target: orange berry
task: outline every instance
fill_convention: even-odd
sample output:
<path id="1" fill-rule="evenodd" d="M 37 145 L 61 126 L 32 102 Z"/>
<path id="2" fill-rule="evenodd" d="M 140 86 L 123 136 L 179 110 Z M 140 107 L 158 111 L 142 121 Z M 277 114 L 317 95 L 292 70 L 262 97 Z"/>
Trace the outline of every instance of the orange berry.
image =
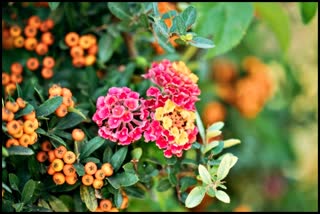
<path id="1" fill-rule="evenodd" d="M 96 173 L 97 169 L 97 165 L 93 162 L 89 161 L 91 162 L 87 162 L 84 167 L 86 174 L 92 175 Z"/>
<path id="2" fill-rule="evenodd" d="M 113 207 L 108 211 L 111 212 L 119 212 L 119 209 L 115 208 L 117 207 Z"/>
<path id="3" fill-rule="evenodd" d="M 96 44 L 92 45 L 88 50 L 88 54 L 91 55 L 96 55 L 98 51 L 98 45 Z"/>
<path id="4" fill-rule="evenodd" d="M 85 58 L 85 64 L 86 66 L 90 66 L 94 64 L 96 61 L 96 57 L 93 55 L 87 55 Z"/>
<path id="5" fill-rule="evenodd" d="M 73 140 L 78 141 L 82 141 L 85 137 L 85 136 L 84 132 L 80 129 L 73 129 L 72 134 L 72 136 Z"/>
<path id="6" fill-rule="evenodd" d="M 49 95 L 58 96 L 60 96 L 62 91 L 62 90 L 61 86 L 57 84 L 53 84 L 49 89 Z"/>
<path id="7" fill-rule="evenodd" d="M 10 75 L 4 72 L 2 72 L 2 85 L 6 85 L 9 84 L 10 80 Z"/>
<path id="8" fill-rule="evenodd" d="M 79 35 L 75 32 L 69 32 L 65 37 L 65 44 L 66 42 L 67 46 L 72 47 L 78 45 L 79 41 Z"/>
<path id="9" fill-rule="evenodd" d="M 33 71 L 39 68 L 39 60 L 37 58 L 33 57 L 31 58 L 29 58 L 26 63 L 27 68 L 32 71 Z"/>
<path id="10" fill-rule="evenodd" d="M 29 143 L 30 145 L 31 139 L 30 135 L 26 134 L 23 134 L 19 139 L 19 141 L 20 145 L 24 147 L 28 147 Z"/>
<path id="11" fill-rule="evenodd" d="M 49 18 L 43 22 L 47 23 L 46 24 L 49 30 L 51 30 L 54 26 L 54 21 L 50 18 Z"/>
<path id="12" fill-rule="evenodd" d="M 18 48 L 22 48 L 24 45 L 24 37 L 23 36 L 19 36 L 15 38 L 14 37 L 13 43 L 14 47 Z"/>
<path id="13" fill-rule="evenodd" d="M 113 173 L 113 168 L 111 164 L 109 163 L 104 163 L 101 167 L 101 168 L 105 174 L 106 177 L 108 177 L 112 175 Z"/>
<path id="14" fill-rule="evenodd" d="M 36 116 L 35 111 L 33 111 L 23 116 L 23 119 L 26 120 L 32 120 L 36 118 Z"/>
<path id="15" fill-rule="evenodd" d="M 72 91 L 71 93 L 70 89 L 66 88 L 62 88 L 61 95 L 61 96 L 66 97 L 72 97 Z"/>
<path id="16" fill-rule="evenodd" d="M 50 150 L 49 152 L 48 150 L 48 158 L 49 162 L 53 162 L 56 158 L 54 150 Z"/>
<path id="17" fill-rule="evenodd" d="M 76 175 L 76 170 L 72 164 L 65 164 L 63 168 L 63 173 L 66 175 L 64 176 L 69 176 Z"/>
<path id="18" fill-rule="evenodd" d="M 30 120 L 34 123 L 33 124 L 34 130 L 38 129 L 39 125 L 39 123 L 37 119 Z"/>
<path id="19" fill-rule="evenodd" d="M 53 180 L 57 185 L 61 185 L 65 183 L 65 175 L 64 177 L 63 173 L 59 172 L 57 172 L 53 174 Z"/>
<path id="20" fill-rule="evenodd" d="M 78 179 L 76 174 L 73 175 L 69 176 L 67 176 L 65 177 L 66 181 L 67 184 L 71 185 L 75 184 Z"/>
<path id="21" fill-rule="evenodd" d="M 96 179 L 103 180 L 105 177 L 104 171 L 101 169 L 100 169 L 96 171 L 95 176 Z"/>
<path id="22" fill-rule="evenodd" d="M 14 113 L 9 110 L 8 109 L 3 107 L 2 110 L 2 120 L 4 121 L 8 121 L 9 123 L 9 121 L 13 120 L 14 116 Z M 12 116 L 12 119 L 11 118 Z"/>
<path id="23" fill-rule="evenodd" d="M 11 74 L 10 76 L 10 80 L 12 83 L 16 83 L 20 84 L 22 82 L 23 78 L 21 74 Z"/>
<path id="24" fill-rule="evenodd" d="M 29 120 L 26 120 L 23 124 L 23 129 L 24 133 L 29 134 L 33 133 L 35 129 L 34 130 L 34 125 L 33 121 Z"/>
<path id="25" fill-rule="evenodd" d="M 75 153 L 71 151 L 67 151 L 64 155 L 63 158 L 64 162 L 68 164 L 72 164 L 76 161 L 76 157 Z"/>
<path id="26" fill-rule="evenodd" d="M 19 96 L 16 100 L 16 102 L 18 105 L 20 109 L 21 109 L 25 108 L 26 104 L 25 100 L 24 100 L 20 97 Z"/>
<path id="27" fill-rule="evenodd" d="M 28 37 L 30 38 L 26 38 L 24 42 L 24 46 L 26 50 L 31 51 L 33 51 L 35 49 L 38 42 L 37 42 L 36 38 L 32 37 Z"/>
<path id="28" fill-rule="evenodd" d="M 63 102 L 62 103 L 66 105 L 68 108 L 71 104 L 72 98 L 70 97 L 63 97 Z"/>
<path id="29" fill-rule="evenodd" d="M 36 158 L 39 162 L 43 163 L 44 162 L 48 159 L 48 157 L 47 153 L 43 151 L 39 151 L 36 156 Z"/>
<path id="30" fill-rule="evenodd" d="M 43 43 L 38 43 L 35 50 L 37 54 L 43 56 L 41 55 L 45 55 L 48 51 L 48 47 L 47 44 Z"/>
<path id="31" fill-rule="evenodd" d="M 49 79 L 52 78 L 52 77 L 54 73 L 52 69 L 47 68 L 43 67 L 45 68 L 42 68 L 41 72 L 41 76 L 45 79 Z"/>
<path id="32" fill-rule="evenodd" d="M 5 105 L 6 109 L 7 109 L 13 112 L 14 113 L 18 111 L 19 109 L 19 105 L 15 102 L 7 101 Z"/>
<path id="33" fill-rule="evenodd" d="M 72 99 L 69 107 L 74 107 L 75 104 L 73 100 Z"/>
<path id="34" fill-rule="evenodd" d="M 57 172 L 53 169 L 52 164 L 50 164 L 47 169 L 47 173 L 50 175 L 52 175 L 56 173 Z"/>
<path id="35" fill-rule="evenodd" d="M 43 66 L 47 68 L 51 68 L 52 69 L 54 67 L 55 63 L 55 61 L 53 57 L 47 56 L 43 59 L 42 65 L 43 63 Z"/>
<path id="36" fill-rule="evenodd" d="M 94 212 L 105 212 L 99 207 L 98 206 Z"/>
<path id="37" fill-rule="evenodd" d="M 97 43 L 97 39 L 95 35 L 91 34 L 88 34 L 87 37 L 89 38 L 91 45 L 91 47 Z"/>
<path id="38" fill-rule="evenodd" d="M 53 169 L 57 172 L 59 172 L 63 170 L 64 164 L 64 163 L 61 159 L 57 158 L 54 160 L 53 159 L 52 165 Z"/>
<path id="39" fill-rule="evenodd" d="M 41 143 L 41 150 L 47 152 L 49 152 L 52 148 L 52 144 L 47 140 Z"/>
<path id="40" fill-rule="evenodd" d="M 35 15 L 31 16 L 28 20 L 28 25 L 34 26 L 35 28 L 39 28 L 41 24 L 41 21 L 39 17 Z"/>
<path id="41" fill-rule="evenodd" d="M 56 157 L 57 158 L 62 159 L 65 154 L 67 151 L 66 147 L 62 145 L 58 147 L 54 150 L 54 153 Z"/>
<path id="42" fill-rule="evenodd" d="M 10 148 L 12 146 L 19 146 L 20 145 L 18 140 L 13 138 L 11 138 L 7 140 L 6 144 L 6 148 Z"/>
<path id="43" fill-rule="evenodd" d="M 71 46 L 70 53 L 70 54 L 73 58 L 78 57 L 82 57 L 84 55 L 84 51 L 82 47 L 78 46 L 73 46 L 72 48 Z"/>
<path id="44" fill-rule="evenodd" d="M 126 195 L 125 198 L 124 196 L 121 204 L 120 209 L 124 209 L 128 207 L 128 198 Z"/>
<path id="45" fill-rule="evenodd" d="M 40 31 L 43 32 L 47 32 L 49 29 L 46 22 L 42 22 L 40 26 Z"/>
<path id="46" fill-rule="evenodd" d="M 21 129 L 17 132 L 19 133 L 12 134 L 12 138 L 13 137 L 17 139 L 21 138 L 21 137 L 24 133 L 23 134 L 23 129 Z"/>
<path id="47" fill-rule="evenodd" d="M 94 179 L 93 184 L 92 184 L 95 189 L 101 189 L 103 186 L 104 182 L 103 181 L 98 179 Z"/>
<path id="48" fill-rule="evenodd" d="M 48 45 L 49 46 L 53 44 L 54 42 L 54 37 L 51 32 L 46 32 L 42 34 L 41 38 L 41 42 Z"/>
<path id="49" fill-rule="evenodd" d="M 91 41 L 93 41 L 89 39 L 91 38 L 86 35 L 84 35 L 79 38 L 79 43 L 80 47 L 82 47 L 83 49 L 87 49 L 92 45 Z"/>
<path id="50" fill-rule="evenodd" d="M 20 27 L 16 25 L 15 25 L 11 27 L 10 28 L 10 35 L 13 37 L 17 37 L 21 35 L 21 31 L 22 31 Z"/>
<path id="51" fill-rule="evenodd" d="M 13 95 L 16 89 L 16 84 L 14 83 L 10 83 L 6 85 L 5 88 L 5 93 L 11 95 Z"/>
<path id="52" fill-rule="evenodd" d="M 32 38 L 36 37 L 37 33 L 37 28 L 36 28 L 33 26 L 29 25 L 24 28 L 24 33 L 27 37 Z"/>
<path id="53" fill-rule="evenodd" d="M 37 142 L 38 138 L 38 134 L 35 132 L 34 132 L 30 134 L 30 137 L 31 141 L 29 145 L 32 145 Z"/>
<path id="54" fill-rule="evenodd" d="M 62 103 L 56 110 L 55 112 L 58 117 L 65 117 L 67 115 L 68 111 L 67 107 L 66 105 Z"/>
<path id="55" fill-rule="evenodd" d="M 23 70 L 23 67 L 20 63 L 16 62 L 14 63 L 12 63 L 10 69 L 11 73 L 17 74 L 21 74 Z"/>
<path id="56" fill-rule="evenodd" d="M 18 121 L 17 120 L 13 120 L 9 122 L 8 122 L 6 126 L 8 133 L 11 135 L 17 134 L 22 128 Z"/>
<path id="57" fill-rule="evenodd" d="M 112 203 L 111 201 L 107 199 L 104 199 L 100 201 L 99 206 L 103 211 L 110 211 L 112 207 Z"/>
<path id="58" fill-rule="evenodd" d="M 85 65 L 85 58 L 83 57 L 74 57 L 72 61 L 73 66 L 77 68 L 80 68 Z"/>
<path id="59" fill-rule="evenodd" d="M 87 186 L 93 185 L 92 184 L 94 180 L 93 176 L 88 174 L 84 174 L 86 175 L 82 176 L 82 183 Z"/>

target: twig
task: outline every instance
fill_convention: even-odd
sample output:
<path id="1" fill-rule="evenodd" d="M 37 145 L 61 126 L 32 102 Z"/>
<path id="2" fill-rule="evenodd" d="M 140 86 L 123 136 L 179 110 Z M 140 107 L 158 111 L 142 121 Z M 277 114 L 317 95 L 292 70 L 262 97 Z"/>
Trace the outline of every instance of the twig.
<path id="1" fill-rule="evenodd" d="M 136 50 L 134 42 L 133 37 L 132 35 L 126 32 L 122 33 L 122 35 L 123 36 L 125 41 L 128 48 L 128 50 L 130 58 L 135 59 L 138 55 L 137 50 Z"/>

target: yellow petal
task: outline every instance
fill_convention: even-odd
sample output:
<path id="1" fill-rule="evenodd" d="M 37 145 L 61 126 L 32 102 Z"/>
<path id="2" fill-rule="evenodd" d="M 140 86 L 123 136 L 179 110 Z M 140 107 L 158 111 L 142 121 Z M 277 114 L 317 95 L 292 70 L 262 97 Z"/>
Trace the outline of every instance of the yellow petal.
<path id="1" fill-rule="evenodd" d="M 174 102 L 173 102 L 169 99 L 168 99 L 165 104 L 164 109 L 164 113 L 174 112 L 172 111 L 174 110 L 176 106 Z"/>
<path id="2" fill-rule="evenodd" d="M 165 116 L 167 117 L 163 117 L 163 121 L 162 119 L 163 123 L 163 127 L 168 130 L 169 130 L 169 129 L 172 125 L 172 121 L 169 117 Z"/>
<path id="3" fill-rule="evenodd" d="M 187 143 L 188 141 L 188 134 L 184 131 L 181 130 L 181 131 L 177 144 L 179 145 L 183 145 Z"/>
<path id="4" fill-rule="evenodd" d="M 170 134 L 176 138 L 179 138 L 180 135 L 179 130 L 177 127 L 172 127 L 170 130 Z"/>
<path id="5" fill-rule="evenodd" d="M 164 111 L 163 107 L 160 107 L 156 109 L 155 114 L 155 119 L 159 121 L 162 120 L 164 112 Z"/>

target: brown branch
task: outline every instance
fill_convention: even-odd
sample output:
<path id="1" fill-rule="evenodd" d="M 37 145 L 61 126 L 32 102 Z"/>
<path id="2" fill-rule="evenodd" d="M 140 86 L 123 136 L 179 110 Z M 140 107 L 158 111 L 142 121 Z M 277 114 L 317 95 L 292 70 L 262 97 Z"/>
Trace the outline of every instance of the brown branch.
<path id="1" fill-rule="evenodd" d="M 122 34 L 122 35 L 125 41 L 128 48 L 128 50 L 130 58 L 135 59 L 138 55 L 134 42 L 133 37 L 132 35 L 126 32 L 125 32 L 123 33 Z"/>

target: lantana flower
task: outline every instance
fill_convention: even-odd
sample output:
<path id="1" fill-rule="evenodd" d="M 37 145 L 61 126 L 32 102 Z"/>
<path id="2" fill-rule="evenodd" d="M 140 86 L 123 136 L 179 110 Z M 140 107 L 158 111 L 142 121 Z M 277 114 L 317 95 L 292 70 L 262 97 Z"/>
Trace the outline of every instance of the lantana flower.
<path id="1" fill-rule="evenodd" d="M 93 116 L 93 120 L 99 127 L 98 135 L 104 138 L 108 139 L 114 142 L 117 142 L 121 145 L 127 145 L 136 141 L 140 139 L 143 133 L 146 122 L 149 112 L 144 108 L 144 104 L 145 100 L 139 97 L 139 93 L 133 91 L 127 87 L 117 88 L 119 87 L 113 87 L 108 90 L 107 96 L 100 96 L 97 100 L 96 107 L 96 111 Z"/>

